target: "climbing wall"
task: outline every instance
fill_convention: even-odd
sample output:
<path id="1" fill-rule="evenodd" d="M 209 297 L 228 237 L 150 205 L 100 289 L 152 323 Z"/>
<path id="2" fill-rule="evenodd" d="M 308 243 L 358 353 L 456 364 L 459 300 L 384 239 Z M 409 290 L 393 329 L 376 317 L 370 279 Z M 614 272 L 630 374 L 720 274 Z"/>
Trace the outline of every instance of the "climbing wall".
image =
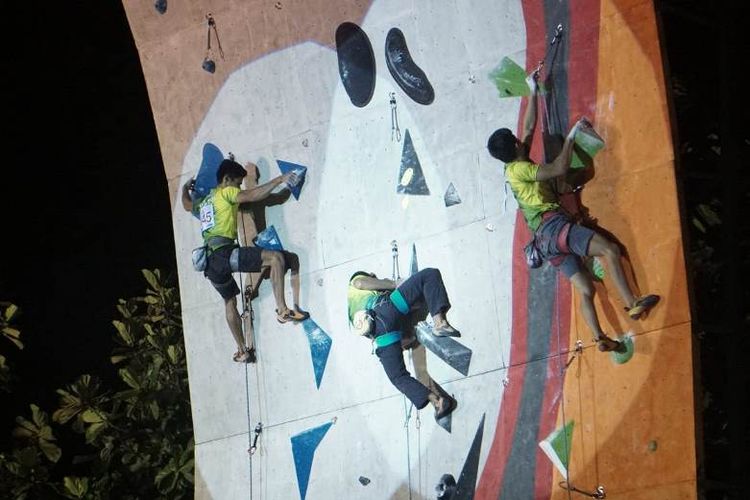
<path id="1" fill-rule="evenodd" d="M 668 114 L 653 6 L 649 0 L 578 0 L 570 3 L 535 0 L 285 0 L 146 2 L 123 0 L 144 70 L 172 200 L 196 448 L 196 498 L 321 499 L 430 499 L 444 473 L 458 481 L 454 498 L 515 499 L 578 497 L 601 486 L 609 499 L 696 498 L 690 323 Z M 578 296 L 551 266 L 528 270 L 521 251 L 530 235 L 504 182 L 502 166 L 484 148 L 488 137 L 498 127 L 519 128 L 528 92 L 523 78 L 543 59 L 544 98 L 533 156 L 541 162 L 554 156 L 556 141 L 579 116 L 588 115 L 605 147 L 577 153 L 590 177 L 577 197 L 598 226 L 614 234 L 627 250 L 626 267 L 633 286 L 663 298 L 647 319 L 629 320 L 606 272 L 592 263 L 598 276 L 596 305 L 605 330 L 623 341 L 625 353 L 599 353 L 578 311 Z M 270 284 L 263 282 L 253 304 L 258 363 L 247 365 L 231 362 L 234 345 L 225 322 L 223 300 L 190 264 L 190 251 L 201 244 L 198 221 L 179 204 L 181 185 L 201 172 L 203 177 L 230 153 L 239 163 L 257 163 L 262 183 L 288 169 L 304 169 L 306 183 L 294 193 L 242 216 L 242 240 L 249 245 L 261 229 L 261 243 L 297 253 L 301 268 L 301 305 L 312 317 L 301 324 L 278 324 Z M 369 342 L 349 331 L 345 293 L 350 274 L 363 269 L 390 278 L 397 262 L 401 277 L 427 267 L 440 268 L 453 306 L 449 317 L 463 333 L 445 356 L 422 347 L 404 353 L 408 369 L 457 397 L 459 407 L 447 421 L 436 422 L 430 409 L 417 411 L 388 381 Z M 292 303 L 287 277 L 286 302 Z M 242 286 L 252 277 L 236 277 Z"/>

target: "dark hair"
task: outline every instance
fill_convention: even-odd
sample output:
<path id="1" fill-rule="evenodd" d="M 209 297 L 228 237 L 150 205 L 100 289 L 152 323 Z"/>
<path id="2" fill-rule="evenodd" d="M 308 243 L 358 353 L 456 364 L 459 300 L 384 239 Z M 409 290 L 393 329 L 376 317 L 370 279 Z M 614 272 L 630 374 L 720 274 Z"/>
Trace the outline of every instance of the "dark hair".
<path id="1" fill-rule="evenodd" d="M 371 273 L 366 272 L 362 271 L 357 271 L 350 277 L 349 281 L 351 284 L 351 281 L 355 278 L 359 276 L 366 276 L 371 277 L 374 275 Z"/>
<path id="2" fill-rule="evenodd" d="M 495 131 L 488 139 L 487 146 L 489 153 L 495 158 L 507 163 L 513 161 L 516 157 L 517 153 L 516 142 L 517 140 L 514 134 L 507 128 L 502 128 Z"/>
<path id="3" fill-rule="evenodd" d="M 238 163 L 232 160 L 226 159 L 221 162 L 216 174 L 217 183 L 221 183 L 223 181 L 224 177 L 228 176 L 233 179 L 239 178 L 243 178 L 247 175 L 247 171 Z"/>

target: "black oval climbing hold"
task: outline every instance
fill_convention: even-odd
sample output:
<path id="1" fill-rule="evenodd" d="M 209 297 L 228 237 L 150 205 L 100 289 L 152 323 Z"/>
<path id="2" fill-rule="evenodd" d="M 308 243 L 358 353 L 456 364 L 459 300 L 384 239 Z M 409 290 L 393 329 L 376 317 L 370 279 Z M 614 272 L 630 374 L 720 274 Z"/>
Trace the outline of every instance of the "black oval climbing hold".
<path id="1" fill-rule="evenodd" d="M 385 56 L 388 69 L 393 77 L 406 94 L 416 102 L 425 105 L 431 104 L 434 100 L 434 90 L 422 69 L 412 59 L 403 34 L 399 28 L 392 28 L 387 35 L 385 45 Z"/>
<path id="2" fill-rule="evenodd" d="M 373 95 L 376 81 L 376 65 L 372 46 L 369 39 L 363 30 L 356 24 L 349 22 L 345 22 L 338 26 L 335 36 L 340 78 L 351 101 L 356 107 L 364 107 L 369 103 Z"/>

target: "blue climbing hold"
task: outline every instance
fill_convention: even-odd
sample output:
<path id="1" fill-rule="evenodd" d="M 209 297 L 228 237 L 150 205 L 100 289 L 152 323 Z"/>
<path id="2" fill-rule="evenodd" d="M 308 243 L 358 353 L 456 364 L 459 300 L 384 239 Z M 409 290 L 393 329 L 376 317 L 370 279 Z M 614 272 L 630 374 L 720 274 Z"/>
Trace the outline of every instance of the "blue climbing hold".
<path id="1" fill-rule="evenodd" d="M 329 422 L 320 426 L 304 431 L 291 437 L 291 442 L 294 461 L 300 495 L 301 499 L 305 500 L 313 460 L 316 449 L 331 426 L 333 422 Z"/>
<path id="2" fill-rule="evenodd" d="M 296 200 L 298 200 L 306 177 L 307 167 L 293 163 L 280 160 L 277 160 L 278 165 L 282 174 L 285 174 L 294 171 L 296 171 L 300 179 L 297 184 L 290 188 L 292 194 Z"/>
<path id="3" fill-rule="evenodd" d="M 254 240 L 255 245 L 259 247 L 267 250 L 280 251 L 284 250 L 278 234 L 273 225 L 271 225 L 256 236 Z"/>
<path id="4" fill-rule="evenodd" d="M 331 337 L 315 323 L 312 319 L 308 318 L 302 324 L 308 339 L 317 389 L 319 389 L 323 374 L 326 366 L 332 343 Z"/>
<path id="5" fill-rule="evenodd" d="M 203 148 L 202 155 L 202 161 L 195 179 L 194 191 L 190 194 L 193 202 L 193 207 L 196 208 L 201 200 L 213 189 L 218 185 L 216 177 L 217 172 L 221 163 L 225 159 L 220 149 L 212 143 L 206 143 Z M 196 209 L 193 214 L 196 218 L 200 218 Z"/>

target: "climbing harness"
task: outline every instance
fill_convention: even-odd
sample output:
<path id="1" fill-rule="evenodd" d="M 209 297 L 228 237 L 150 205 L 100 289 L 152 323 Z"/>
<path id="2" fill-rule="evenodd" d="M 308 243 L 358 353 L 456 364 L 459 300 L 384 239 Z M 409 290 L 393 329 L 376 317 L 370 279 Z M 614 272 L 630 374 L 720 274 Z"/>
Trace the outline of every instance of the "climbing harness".
<path id="1" fill-rule="evenodd" d="M 254 437 L 251 445 L 247 452 L 252 456 L 257 450 L 257 443 L 263 429 L 262 423 L 259 421 L 254 430 Z"/>
<path id="2" fill-rule="evenodd" d="M 391 142 L 395 137 L 396 142 L 400 142 L 401 138 L 401 133 L 399 128 L 397 110 L 396 95 L 394 91 L 388 94 L 390 98 L 391 122 Z"/>
<path id="3" fill-rule="evenodd" d="M 573 492 L 577 493 L 596 499 L 606 499 L 606 492 L 603 486 L 599 485 L 594 492 L 590 492 L 579 489 L 572 485 L 567 481 L 562 481 L 558 484 L 561 488 L 569 492 Z"/>
<path id="4" fill-rule="evenodd" d="M 214 38 L 215 36 L 219 55 L 223 61 L 224 59 L 224 53 L 220 41 L 215 21 L 211 13 L 207 13 L 205 17 L 207 21 L 207 44 L 206 51 L 202 67 L 206 71 L 210 73 L 215 73 L 215 62 L 211 57 L 212 53 L 211 40 L 212 36 L 211 35 L 213 29 Z"/>

